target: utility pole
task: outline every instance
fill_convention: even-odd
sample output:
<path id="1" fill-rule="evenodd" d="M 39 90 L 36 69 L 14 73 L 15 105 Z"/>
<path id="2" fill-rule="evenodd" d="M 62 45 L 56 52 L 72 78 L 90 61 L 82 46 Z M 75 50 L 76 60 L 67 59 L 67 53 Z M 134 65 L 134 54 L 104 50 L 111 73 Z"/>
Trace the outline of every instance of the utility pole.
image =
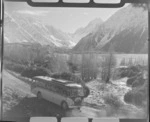
<path id="1" fill-rule="evenodd" d="M 150 1 L 148 1 L 148 6 L 147 4 L 148 10 L 148 75 L 149 73 L 148 78 L 148 106 L 149 106 L 149 92 L 150 82 L 149 84 L 150 80 Z M 149 120 L 149 109 L 150 107 L 149 107 L 147 107 L 148 111 L 147 109 L 148 118 Z"/>
<path id="2" fill-rule="evenodd" d="M 3 31 L 4 27 L 3 29 L 4 24 L 3 26 L 4 22 L 4 1 L 2 0 L 0 0 L 0 51 L 1 49 L 0 54 L 1 52 L 0 57 L 0 71 L 1 69 L 0 76 L 0 114 L 1 112 L 0 116 L 0 120 L 3 120 L 3 111 L 2 96 L 3 91 L 2 93 L 3 90 L 2 87 L 3 87 L 2 83 L 2 79 L 3 65 L 3 54 L 4 48 L 3 50 L 4 46 L 3 48 L 4 43 L 3 38 L 4 40 L 4 32 L 3 34 L 4 30 Z"/>

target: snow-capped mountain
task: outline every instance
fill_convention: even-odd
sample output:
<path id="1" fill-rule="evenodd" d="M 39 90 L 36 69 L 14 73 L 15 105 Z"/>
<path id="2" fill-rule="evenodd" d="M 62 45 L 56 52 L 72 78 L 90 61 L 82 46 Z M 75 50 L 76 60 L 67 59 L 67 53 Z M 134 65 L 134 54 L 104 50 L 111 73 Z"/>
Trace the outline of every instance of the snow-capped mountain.
<path id="1" fill-rule="evenodd" d="M 38 18 L 35 17 L 30 15 L 24 15 L 17 13 L 10 15 L 7 13 L 5 13 L 5 42 L 10 43 L 38 43 L 42 45 L 50 45 L 56 47 L 65 47 L 69 48 L 75 45 L 75 44 L 72 40 L 71 36 L 51 26 L 47 25 L 44 24 L 39 21 Z"/>
<path id="2" fill-rule="evenodd" d="M 110 17 L 107 21 L 102 24 L 92 33 L 82 38 L 79 42 L 73 49 L 73 51 L 86 51 L 93 50 L 106 51 L 106 53 L 109 49 L 111 44 L 115 45 L 114 46 L 115 51 L 121 53 L 143 53 L 147 52 L 147 44 L 148 30 L 147 11 L 146 11 L 142 8 L 136 8 L 131 5 L 128 6 L 120 10 Z"/>
<path id="3" fill-rule="evenodd" d="M 71 48 L 76 45 L 79 40 L 83 37 L 94 31 L 95 29 L 96 28 L 104 22 L 99 18 L 96 19 L 90 22 L 86 27 L 80 28 L 75 31 L 75 33 L 71 34 L 66 33 L 50 25 L 44 24 L 43 24 L 37 16 L 33 16 L 29 14 L 22 14 L 18 12 L 13 12 L 11 15 L 6 12 L 5 13 L 5 42 L 8 43 L 38 43 L 42 45 L 48 45 L 59 48 Z"/>

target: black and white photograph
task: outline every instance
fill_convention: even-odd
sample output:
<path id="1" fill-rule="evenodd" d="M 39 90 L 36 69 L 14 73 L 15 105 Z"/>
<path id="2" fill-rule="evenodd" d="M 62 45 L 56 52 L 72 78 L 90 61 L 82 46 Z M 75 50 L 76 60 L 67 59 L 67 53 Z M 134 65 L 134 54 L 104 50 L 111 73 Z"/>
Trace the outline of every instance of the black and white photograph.
<path id="1" fill-rule="evenodd" d="M 148 62 L 148 12 L 146 4 L 140 4 L 128 3 L 119 8 L 86 8 L 82 7 L 78 8 L 74 7 L 33 7 L 24 2 L 11 2 L 6 1 L 4 4 L 4 43 L 3 47 L 4 51 L 3 58 L 2 89 L 3 89 L 2 96 L 2 108 L 3 112 L 2 115 L 4 120 L 15 120 L 19 118 L 43 116 L 56 117 L 70 117 L 107 118 L 122 118 L 145 119 L 148 115 Z M 80 2 L 83 0 L 78 0 L 76 1 Z"/>

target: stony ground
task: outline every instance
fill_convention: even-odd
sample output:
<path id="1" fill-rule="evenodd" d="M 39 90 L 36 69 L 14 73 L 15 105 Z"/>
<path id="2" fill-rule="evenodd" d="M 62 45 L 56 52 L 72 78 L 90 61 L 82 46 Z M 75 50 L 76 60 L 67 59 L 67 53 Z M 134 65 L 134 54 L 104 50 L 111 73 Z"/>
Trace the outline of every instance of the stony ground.
<path id="1" fill-rule="evenodd" d="M 84 98 L 84 102 L 93 107 L 98 108 L 104 112 L 104 110 L 106 114 L 105 114 L 106 116 L 119 117 L 140 118 L 144 118 L 146 114 L 145 113 L 141 108 L 137 108 L 136 106 L 129 104 L 128 105 L 125 101 L 124 103 L 124 96 L 127 92 L 131 90 L 131 88 L 127 86 L 126 85 L 127 78 L 123 78 L 123 79 L 116 80 L 114 81 L 110 81 L 113 83 L 108 84 L 102 83 L 101 80 L 97 80 L 87 83 L 87 85 L 90 89 L 90 94 L 85 100 Z M 106 103 L 105 102 L 105 97 L 111 95 L 112 95 L 116 97 L 119 101 L 117 104 L 120 104 L 120 106 L 115 104 L 115 107 L 110 105 Z M 114 100 L 115 102 L 117 101 L 115 100 Z"/>
<path id="2" fill-rule="evenodd" d="M 90 81 L 92 82 L 87 83 L 87 85 L 90 89 L 90 94 L 84 101 L 91 104 L 95 104 L 99 106 L 103 106 L 105 104 L 104 101 L 103 97 L 107 94 L 111 94 L 110 93 L 115 95 L 119 97 L 120 97 L 121 100 L 123 100 L 123 96 L 132 88 L 127 87 L 126 84 L 127 78 L 124 78 L 119 80 L 113 81 L 111 82 L 114 84 L 105 84 L 100 81 L 101 80 Z"/>

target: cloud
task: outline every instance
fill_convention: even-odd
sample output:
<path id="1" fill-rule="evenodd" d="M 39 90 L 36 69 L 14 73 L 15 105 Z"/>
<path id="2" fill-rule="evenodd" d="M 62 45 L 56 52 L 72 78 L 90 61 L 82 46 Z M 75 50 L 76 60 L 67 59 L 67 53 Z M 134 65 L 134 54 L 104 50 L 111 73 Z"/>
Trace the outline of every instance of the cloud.
<path id="1" fill-rule="evenodd" d="M 22 14 L 26 14 L 38 16 L 44 16 L 50 12 L 46 11 L 39 11 L 35 10 L 37 11 L 25 10 L 20 10 L 15 12 Z"/>

